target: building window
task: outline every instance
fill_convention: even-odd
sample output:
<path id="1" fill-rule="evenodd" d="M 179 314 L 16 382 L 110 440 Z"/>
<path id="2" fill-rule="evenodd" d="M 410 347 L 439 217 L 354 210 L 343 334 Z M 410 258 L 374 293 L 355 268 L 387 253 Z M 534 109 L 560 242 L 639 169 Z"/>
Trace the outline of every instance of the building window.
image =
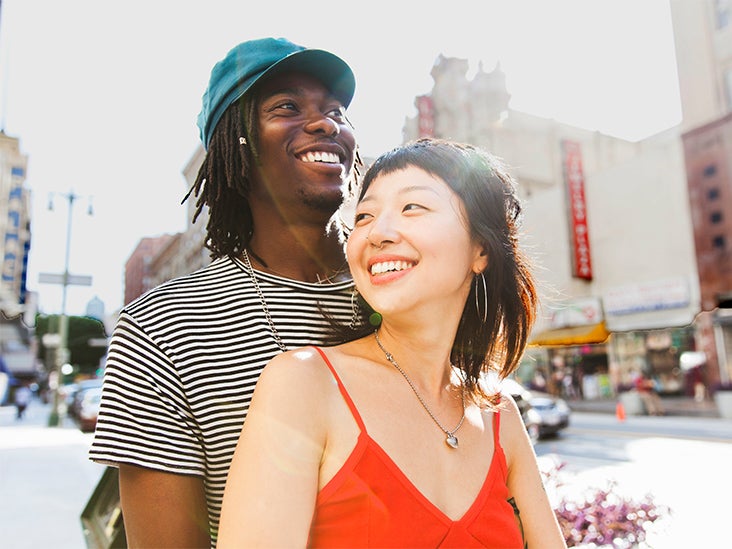
<path id="1" fill-rule="evenodd" d="M 722 235 L 718 235 L 713 238 L 712 243 L 714 248 L 720 249 L 724 249 L 726 244 L 725 237 Z"/>
<path id="2" fill-rule="evenodd" d="M 729 25 L 730 20 L 732 13 L 732 8 L 730 5 L 730 0 L 715 0 L 715 10 L 716 28 L 719 30 L 723 29 Z"/>
<path id="3" fill-rule="evenodd" d="M 712 224 L 716 224 L 721 223 L 723 216 L 721 211 L 715 211 L 717 212 L 712 212 L 710 216 L 710 220 Z"/>
<path id="4" fill-rule="evenodd" d="M 707 192 L 707 199 L 711 201 L 719 199 L 719 188 L 715 187 L 714 188 L 710 188 Z"/>
<path id="5" fill-rule="evenodd" d="M 703 173 L 704 177 L 708 178 L 712 177 L 716 175 L 717 169 L 716 165 L 712 164 L 707 166 L 706 166 Z"/>
<path id="6" fill-rule="evenodd" d="M 732 110 L 732 69 L 727 69 L 724 73 L 724 83 L 726 95 L 727 107 L 728 110 Z"/>

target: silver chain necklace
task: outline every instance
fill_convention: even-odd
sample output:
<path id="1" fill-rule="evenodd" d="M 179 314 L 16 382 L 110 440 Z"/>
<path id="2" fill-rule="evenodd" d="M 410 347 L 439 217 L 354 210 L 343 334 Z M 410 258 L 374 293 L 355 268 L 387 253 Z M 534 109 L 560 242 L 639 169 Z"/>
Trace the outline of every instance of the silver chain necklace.
<path id="1" fill-rule="evenodd" d="M 404 370 L 397 363 L 392 354 L 387 351 L 382 344 L 378 335 L 378 330 L 373 332 L 377 343 L 384 354 L 386 358 L 403 376 L 417 397 L 420 403 L 435 423 L 446 435 L 446 444 L 453 449 L 458 449 L 458 440 L 455 434 L 461 427 L 465 418 L 465 406 L 464 393 L 461 387 L 461 398 L 463 411 L 462 416 L 457 425 L 453 430 L 446 429 L 438 420 L 427 405 L 411 380 Z"/>
<path id="2" fill-rule="evenodd" d="M 243 249 L 243 257 L 244 263 L 252 280 L 255 289 L 259 297 L 265 317 L 270 327 L 273 338 L 280 349 L 284 352 L 288 350 L 281 338 L 276 328 L 270 313 L 263 293 L 259 285 L 253 268 L 246 249 Z"/>

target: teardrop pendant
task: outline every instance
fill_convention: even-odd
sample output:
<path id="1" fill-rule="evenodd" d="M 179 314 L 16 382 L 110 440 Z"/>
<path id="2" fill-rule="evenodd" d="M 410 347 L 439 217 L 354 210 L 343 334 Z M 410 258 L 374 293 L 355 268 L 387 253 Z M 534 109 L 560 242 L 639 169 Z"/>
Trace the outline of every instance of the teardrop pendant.
<path id="1" fill-rule="evenodd" d="M 458 447 L 458 441 L 457 437 L 452 434 L 448 434 L 446 438 L 446 444 L 453 449 L 457 449 Z"/>

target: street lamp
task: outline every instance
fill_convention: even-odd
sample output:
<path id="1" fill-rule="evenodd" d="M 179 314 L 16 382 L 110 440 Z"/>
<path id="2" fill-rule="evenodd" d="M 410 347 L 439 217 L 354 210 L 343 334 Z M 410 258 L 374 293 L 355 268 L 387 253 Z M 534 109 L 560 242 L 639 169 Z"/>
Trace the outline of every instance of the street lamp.
<path id="1" fill-rule="evenodd" d="M 49 426 L 58 426 L 60 422 L 60 395 L 59 391 L 63 374 L 64 365 L 69 362 L 70 354 L 68 347 L 68 318 L 66 314 L 67 288 L 69 284 L 78 283 L 72 281 L 69 272 L 69 261 L 71 238 L 73 205 L 78 196 L 72 192 L 66 193 L 57 193 L 68 201 L 68 210 L 65 255 L 64 270 L 61 277 L 62 293 L 61 313 L 59 320 L 59 342 L 57 350 L 55 363 L 56 385 L 53 395 L 53 404 L 48 423 Z M 53 210 L 53 197 L 51 196 L 48 206 L 49 210 Z M 88 210 L 88 215 L 92 215 L 91 201 Z"/>

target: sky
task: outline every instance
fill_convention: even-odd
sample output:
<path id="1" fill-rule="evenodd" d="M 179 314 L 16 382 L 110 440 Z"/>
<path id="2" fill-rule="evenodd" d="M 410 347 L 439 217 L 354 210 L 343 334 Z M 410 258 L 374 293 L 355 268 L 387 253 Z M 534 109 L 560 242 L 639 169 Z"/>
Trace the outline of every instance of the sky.
<path id="1" fill-rule="evenodd" d="M 123 305 L 124 264 L 141 238 L 182 231 L 186 223 L 186 207 L 180 204 L 187 187 L 181 172 L 199 145 L 196 118 L 212 66 L 241 40 L 279 35 L 309 47 L 331 50 L 349 63 L 357 78 L 356 94 L 349 111 L 363 155 L 372 157 L 401 143 L 405 118 L 415 114 L 414 98 L 432 89 L 430 71 L 439 55 L 469 60 L 469 78 L 481 62 L 488 72 L 499 63 L 506 76 L 512 109 L 635 141 L 679 124 L 681 115 L 671 21 L 667 0 L 418 0 L 343 2 L 204 0 L 2 0 L 0 19 L 0 123 L 6 134 L 20 139 L 21 152 L 29 157 L 26 184 L 32 196 L 32 240 L 27 288 L 38 293 L 39 310 L 47 315 L 62 312 L 62 286 L 38 283 L 39 273 L 61 273 L 64 267 L 69 193 L 77 196 L 70 215 L 73 236 L 69 250 L 69 273 L 92 276 L 93 286 L 68 286 L 66 314 L 84 314 L 89 299 L 100 298 L 109 314 Z"/>

